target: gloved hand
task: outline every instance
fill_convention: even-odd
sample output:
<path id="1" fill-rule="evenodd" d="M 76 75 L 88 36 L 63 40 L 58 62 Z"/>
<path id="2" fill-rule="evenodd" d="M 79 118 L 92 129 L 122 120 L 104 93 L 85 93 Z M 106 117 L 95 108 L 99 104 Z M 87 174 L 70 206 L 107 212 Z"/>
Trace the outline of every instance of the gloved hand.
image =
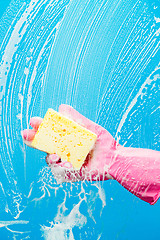
<path id="1" fill-rule="evenodd" d="M 114 156 L 114 151 L 116 142 L 107 130 L 88 119 L 75 110 L 71 107 L 67 105 L 60 105 L 59 112 L 65 116 L 73 120 L 82 126 L 93 132 L 97 135 L 97 140 L 94 148 L 88 155 L 83 165 L 79 171 L 73 170 L 71 163 L 67 162 L 62 162 L 60 158 L 55 154 L 47 155 L 46 160 L 47 164 L 51 167 L 51 170 L 58 182 L 77 181 L 86 179 L 87 180 L 106 180 L 112 178 L 108 173 L 108 169 L 111 163 Z M 31 143 L 35 135 L 38 128 L 42 121 L 42 119 L 38 117 L 34 117 L 30 119 L 30 124 L 33 129 L 23 130 L 22 134 L 24 141 L 28 146 L 31 146 Z"/>

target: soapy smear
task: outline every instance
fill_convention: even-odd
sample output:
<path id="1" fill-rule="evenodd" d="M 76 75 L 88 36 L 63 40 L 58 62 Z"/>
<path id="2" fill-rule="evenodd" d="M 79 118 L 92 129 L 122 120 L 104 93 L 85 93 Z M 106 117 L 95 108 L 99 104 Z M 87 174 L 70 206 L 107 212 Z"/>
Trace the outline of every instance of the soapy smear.
<path id="1" fill-rule="evenodd" d="M 115 197 L 110 195 L 110 202 L 106 195 L 108 183 L 85 182 L 57 184 L 49 168 L 45 166 L 45 155 L 27 147 L 22 142 L 20 131 L 29 127 L 29 119 L 33 116 L 39 116 L 43 117 L 47 109 L 51 107 L 56 110 L 61 103 L 66 103 L 73 106 L 84 115 L 106 128 L 116 139 L 119 143 L 127 146 L 142 147 L 160 150 L 159 126 L 160 106 L 160 65 L 159 61 L 160 51 L 160 20 L 158 0 L 153 2 L 136 0 L 103 0 L 99 1 L 87 0 L 27 0 L 12 0 L 9 6 L 0 21 L 0 165 L 1 170 L 0 181 L 0 196 L 1 204 L 0 235 L 12 239 L 34 239 L 36 234 L 36 239 L 106 239 L 106 226 L 101 227 L 102 223 L 107 221 L 103 213 L 114 201 Z M 116 239 L 122 239 L 122 236 L 114 233 L 111 236 Z"/>
<path id="2" fill-rule="evenodd" d="M 3 39 L 0 49 L 1 54 L 0 73 L 1 71 L 0 80 L 0 87 L 1 91 L 0 95 L 1 123 L 1 161 L 3 169 L 6 172 L 4 177 L 10 186 L 7 194 L 13 203 L 9 203 L 13 205 L 9 211 L 13 208 L 12 214 L 17 218 L 22 210 L 19 209 L 22 199 L 20 190 L 17 185 L 17 181 L 12 162 L 16 146 L 21 140 L 20 131 L 26 127 L 24 123 L 28 122 L 36 99 L 40 100 L 41 96 L 40 94 L 43 87 L 43 79 L 44 71 L 46 68 L 49 56 L 50 50 L 60 23 L 64 15 L 65 10 L 68 4 L 68 1 L 30 1 L 28 4 L 20 1 L 21 5 L 22 5 Z M 21 158 L 24 154 L 24 175 L 26 175 L 25 171 L 26 165 L 24 146 L 23 147 L 21 142 Z M 14 0 L 11 4 L 10 8 L 14 8 Z M 7 13 L 2 21 L 6 21 Z M 17 143 L 15 141 L 15 136 L 18 136 Z M 32 93 L 34 97 L 31 103 Z M 8 18 L 10 13 L 8 9 Z M 46 26 L 45 22 L 49 23 Z"/>
<path id="3" fill-rule="evenodd" d="M 56 239 L 59 235 L 59 239 L 77 239 L 74 235 L 75 228 L 79 228 L 82 236 L 84 234 L 82 229 L 86 224 L 91 222 L 93 227 L 96 229 L 96 223 L 101 215 L 101 213 L 106 204 L 105 195 L 103 189 L 102 184 L 98 183 L 89 183 L 85 182 L 71 183 L 63 183 L 59 185 L 55 180 L 49 168 L 46 167 L 41 170 L 39 174 L 38 189 L 41 189 L 41 195 L 39 192 L 39 197 L 34 197 L 35 192 L 35 188 L 37 188 L 37 184 L 33 184 L 33 188 L 32 192 L 29 197 L 30 201 L 37 203 L 43 199 L 46 199 L 47 195 L 50 199 L 52 206 L 49 211 L 53 211 L 54 219 L 48 218 L 45 224 L 41 225 L 41 229 L 42 235 L 45 239 Z M 96 209 L 96 217 L 95 214 L 95 207 L 97 205 L 96 201 L 99 199 L 100 200 L 98 204 L 98 209 Z M 92 232 L 90 233 L 86 231 L 85 236 L 89 237 Z M 95 236 L 98 236 L 100 233 L 96 230 L 95 232 Z M 55 202 L 57 207 L 54 210 Z M 55 197 L 52 199 L 53 195 Z"/>

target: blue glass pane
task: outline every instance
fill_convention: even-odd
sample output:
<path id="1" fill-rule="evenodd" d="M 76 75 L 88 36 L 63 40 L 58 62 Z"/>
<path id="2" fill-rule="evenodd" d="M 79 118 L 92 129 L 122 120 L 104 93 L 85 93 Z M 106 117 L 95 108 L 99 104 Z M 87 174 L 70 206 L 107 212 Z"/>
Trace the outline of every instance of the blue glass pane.
<path id="1" fill-rule="evenodd" d="M 58 185 L 45 161 L 46 154 L 25 146 L 22 140 L 21 131 L 29 127 L 29 119 L 34 116 L 39 116 L 43 117 L 49 107 L 58 110 L 59 105 L 63 103 L 70 105 L 88 118 L 106 128 L 119 143 L 125 146 L 147 148 L 159 151 L 160 147 L 159 125 L 160 111 L 160 1 L 124 0 L 12 0 L 0 0 L 0 131 L 0 239 L 76 239 L 128 240 L 156 239 L 160 237 L 159 223 L 160 205 L 159 200 L 153 207 L 126 191 L 117 181 L 65 183 Z"/>

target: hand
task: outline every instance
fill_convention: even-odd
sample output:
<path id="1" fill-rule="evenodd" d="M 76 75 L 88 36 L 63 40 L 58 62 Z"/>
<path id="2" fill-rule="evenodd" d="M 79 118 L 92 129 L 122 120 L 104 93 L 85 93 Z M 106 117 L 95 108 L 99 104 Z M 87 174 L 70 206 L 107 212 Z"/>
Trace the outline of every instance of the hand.
<path id="1" fill-rule="evenodd" d="M 94 148 L 88 155 L 83 165 L 79 171 L 74 170 L 70 162 L 62 162 L 60 158 L 55 154 L 47 155 L 46 160 L 47 163 L 51 169 L 52 172 L 56 178 L 58 182 L 76 181 L 85 180 L 83 179 L 90 180 L 106 180 L 112 178 L 108 173 L 108 170 L 114 156 L 114 151 L 116 147 L 116 142 L 107 130 L 97 124 L 86 118 L 78 112 L 71 107 L 67 105 L 60 105 L 59 112 L 65 116 L 73 120 L 82 126 L 93 132 L 97 135 L 97 140 Z M 22 133 L 22 138 L 23 136 L 24 143 L 30 146 L 38 128 L 42 121 L 42 118 L 36 117 L 30 119 L 30 124 L 33 129 L 24 130 Z"/>

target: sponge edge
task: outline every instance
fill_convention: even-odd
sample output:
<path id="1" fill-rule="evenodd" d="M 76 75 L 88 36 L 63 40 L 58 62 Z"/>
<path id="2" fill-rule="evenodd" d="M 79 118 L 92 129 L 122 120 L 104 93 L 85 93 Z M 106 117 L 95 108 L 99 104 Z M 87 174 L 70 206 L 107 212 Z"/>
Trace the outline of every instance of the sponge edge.
<path id="1" fill-rule="evenodd" d="M 62 161 L 67 161 L 71 163 L 74 169 L 79 170 L 83 164 L 89 152 L 93 148 L 97 138 L 96 134 L 81 126 L 72 120 L 67 118 L 61 114 L 57 112 L 52 109 L 48 109 L 48 110 L 32 142 L 31 146 L 42 151 L 46 152 L 50 154 L 57 153 L 61 157 Z"/>

